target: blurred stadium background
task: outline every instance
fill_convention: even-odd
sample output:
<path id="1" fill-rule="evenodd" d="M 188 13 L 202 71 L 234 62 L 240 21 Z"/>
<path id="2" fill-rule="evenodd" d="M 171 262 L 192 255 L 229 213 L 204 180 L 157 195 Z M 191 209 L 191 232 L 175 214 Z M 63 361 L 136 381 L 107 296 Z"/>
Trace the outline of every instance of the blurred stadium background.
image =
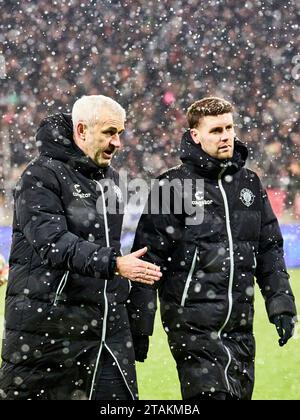
<path id="1" fill-rule="evenodd" d="M 123 137 L 123 148 L 113 163 L 116 168 L 127 170 L 132 178 L 139 177 L 149 180 L 168 168 L 178 163 L 178 151 L 181 135 L 186 126 L 185 113 L 187 106 L 195 100 L 208 95 L 222 96 L 236 104 L 237 135 L 248 145 L 250 155 L 248 166 L 259 174 L 268 192 L 274 210 L 279 218 L 284 236 L 287 264 L 290 269 L 300 267 L 300 137 L 299 122 L 300 94 L 300 3 L 296 0 L 284 2 L 277 0 L 245 1 L 242 6 L 234 0 L 188 1 L 179 0 L 151 1 L 134 0 L 118 1 L 47 0 L 17 2 L 0 0 L 1 19 L 0 26 L 0 251 L 7 259 L 9 253 L 12 215 L 12 190 L 19 175 L 36 154 L 35 133 L 40 120 L 51 113 L 70 112 L 72 103 L 83 94 L 101 94 L 112 96 L 122 104 L 128 112 L 127 129 Z M 300 362 L 300 352 L 296 350 L 297 337 L 285 349 L 274 348 L 278 341 L 266 321 L 261 302 L 258 307 L 257 326 L 261 355 L 258 359 L 256 397 L 280 397 L 277 387 L 283 379 L 288 385 L 284 397 L 300 398 L 299 379 L 295 379 L 295 368 Z M 157 340 L 153 340 L 150 361 L 138 369 L 142 379 L 141 397 L 166 398 L 178 397 L 178 384 L 163 334 L 158 323 Z M 125 252 L 129 251 L 141 208 L 128 208 L 123 230 L 122 244 Z M 300 271 L 292 270 L 292 280 L 296 295 L 300 299 Z M 1 302 L 5 288 L 1 287 Z"/>

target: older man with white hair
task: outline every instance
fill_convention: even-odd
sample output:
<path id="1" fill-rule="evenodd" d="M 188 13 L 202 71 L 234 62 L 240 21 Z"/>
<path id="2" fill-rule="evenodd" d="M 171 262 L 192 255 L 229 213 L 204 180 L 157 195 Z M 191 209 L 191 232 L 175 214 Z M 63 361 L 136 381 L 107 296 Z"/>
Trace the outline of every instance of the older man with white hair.
<path id="1" fill-rule="evenodd" d="M 125 111 L 116 101 L 108 97 L 94 95 L 81 97 L 73 106 L 72 115 L 57 114 L 46 119 L 41 123 L 37 133 L 39 156 L 30 163 L 20 178 L 14 193 L 15 203 L 10 268 L 6 300 L 6 328 L 2 351 L 2 365 L 0 371 L 0 399 L 48 399 L 52 400 L 79 399 L 109 400 L 118 399 L 137 399 L 137 387 L 134 361 L 135 357 L 131 329 L 139 328 L 138 323 L 145 321 L 138 316 L 139 308 L 143 303 L 130 298 L 130 280 L 150 284 L 160 279 L 161 275 L 159 267 L 138 259 L 148 251 L 144 248 L 126 256 L 120 255 L 120 238 L 123 214 L 119 210 L 121 203 L 118 174 L 110 165 L 112 157 L 121 146 L 120 135 L 124 131 Z M 103 184 L 104 180 L 110 180 L 109 194 L 116 194 L 117 211 L 111 213 L 106 203 Z M 130 318 L 127 306 L 129 298 L 131 299 Z"/>

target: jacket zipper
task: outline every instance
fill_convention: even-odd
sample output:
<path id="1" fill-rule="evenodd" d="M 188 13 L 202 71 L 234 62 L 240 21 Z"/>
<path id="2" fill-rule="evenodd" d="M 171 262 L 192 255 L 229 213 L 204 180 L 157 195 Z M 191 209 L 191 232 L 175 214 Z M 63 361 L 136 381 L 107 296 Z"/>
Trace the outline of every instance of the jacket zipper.
<path id="1" fill-rule="evenodd" d="M 97 357 L 94 371 L 92 381 L 92 383 L 89 396 L 89 400 L 91 400 L 93 395 L 96 378 L 97 373 L 101 355 L 103 346 L 105 346 L 113 357 L 115 361 L 114 355 L 105 342 L 107 324 L 108 306 L 108 302 L 106 293 L 107 285 L 107 280 L 105 280 L 104 289 L 104 301 L 105 305 L 103 321 L 102 328 L 102 334 L 101 341 Z M 109 233 L 107 217 L 107 211 L 105 203 L 104 191 L 102 186 L 100 182 L 93 180 L 99 186 L 101 193 L 103 208 L 103 213 L 105 230 L 106 244 L 107 247 L 110 247 Z M 133 400 L 135 399 L 129 388 L 128 384 L 118 363 L 116 363 L 124 380 L 126 385 L 129 390 Z"/>
<path id="2" fill-rule="evenodd" d="M 111 350 L 107 345 L 105 342 L 104 344 L 106 348 L 109 352 L 115 361 L 122 376 L 128 390 L 131 395 L 133 400 L 135 400 L 135 399 L 128 385 L 127 380 L 126 380 L 121 368 L 118 362 L 118 361 Z"/>
<path id="3" fill-rule="evenodd" d="M 57 306 L 57 302 L 59 299 L 66 285 L 69 273 L 69 271 L 66 271 L 63 276 L 57 288 L 53 304 L 55 306 Z"/>
<path id="4" fill-rule="evenodd" d="M 105 280 L 104 287 L 104 304 L 105 304 L 103 321 L 102 328 L 102 332 L 101 341 L 97 357 L 92 380 L 92 383 L 89 396 L 89 400 L 93 399 L 92 398 L 92 395 L 94 391 L 94 387 L 99 364 L 103 345 L 105 341 L 106 329 L 108 309 L 108 304 L 106 292 L 107 284 L 107 280 Z M 94 180 L 96 184 L 100 187 L 103 207 L 103 211 L 105 230 L 106 242 L 106 246 L 109 247 L 110 245 L 108 230 L 107 216 L 106 212 L 106 208 L 104 196 L 104 192 L 103 188 L 101 184 L 95 180 Z"/>
<path id="5" fill-rule="evenodd" d="M 222 183 L 222 176 L 226 169 L 225 166 L 220 173 L 218 179 L 218 184 L 220 189 L 224 204 L 226 221 L 226 227 L 228 238 L 229 246 L 230 266 L 230 270 L 228 290 L 228 312 L 224 323 L 218 332 L 218 337 L 222 342 L 221 335 L 229 320 L 232 312 L 233 301 L 232 292 L 234 272 L 234 259 L 233 242 L 231 229 L 230 224 L 230 217 L 227 196 Z M 228 357 L 228 362 L 226 366 L 224 371 L 226 383 L 229 392 L 230 390 L 230 385 L 228 377 L 228 369 L 232 361 L 231 354 L 227 346 L 226 347 L 223 342 L 222 343 L 227 353 Z"/>
<path id="6" fill-rule="evenodd" d="M 181 306 L 185 306 L 186 299 L 188 294 L 188 292 L 192 278 L 193 274 L 194 274 L 197 258 L 198 251 L 198 247 L 196 247 L 193 258 L 192 262 L 187 278 L 184 289 L 181 301 Z"/>

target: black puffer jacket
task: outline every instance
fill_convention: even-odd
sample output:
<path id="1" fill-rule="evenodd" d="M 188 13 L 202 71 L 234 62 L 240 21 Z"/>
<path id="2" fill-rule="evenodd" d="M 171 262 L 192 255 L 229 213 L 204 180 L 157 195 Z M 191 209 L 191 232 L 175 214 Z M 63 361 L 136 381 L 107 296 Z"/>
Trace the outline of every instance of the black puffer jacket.
<path id="1" fill-rule="evenodd" d="M 159 287 L 162 319 L 172 353 L 177 363 L 183 398 L 192 397 L 202 392 L 225 391 L 245 400 L 251 397 L 253 387 L 255 346 L 252 328 L 253 322 L 253 289 L 255 276 L 265 299 L 267 312 L 270 319 L 276 314 L 285 312 L 294 315 L 296 311 L 283 257 L 283 242 L 277 221 L 257 175 L 244 167 L 248 149 L 240 142 L 235 140 L 235 154 L 230 162 L 222 162 L 210 157 L 194 143 L 188 131 L 182 138 L 181 157 L 183 164 L 168 171 L 160 177 L 161 185 L 166 180 L 193 180 L 193 187 L 185 202 L 204 209 L 203 221 L 197 225 L 188 225 L 185 218 L 188 214 L 162 214 L 162 206 L 158 215 L 142 215 L 137 231 L 133 250 L 146 245 L 150 248 L 149 259 L 162 267 L 164 275 Z M 204 179 L 204 193 L 195 190 L 196 179 Z M 179 189 L 173 191 L 177 205 L 181 198 L 177 196 Z M 153 293 L 148 287 L 149 299 L 154 300 Z M 147 313 L 147 304 L 143 309 Z M 134 288 L 142 287 L 136 284 Z"/>
<path id="2" fill-rule="evenodd" d="M 131 285 L 127 279 L 113 276 L 112 258 L 114 253 L 119 254 L 122 214 L 107 214 L 107 224 L 103 210 L 105 202 L 99 182 L 104 179 L 111 179 L 110 194 L 119 193 L 117 173 L 110 167 L 100 170 L 72 141 L 72 125 L 70 115 L 59 114 L 45 120 L 38 131 L 37 138 L 40 154 L 26 169 L 15 188 L 15 206 L 9 278 L 6 300 L 6 328 L 2 351 L 3 363 L 0 372 L 1 399 L 93 399 L 97 392 L 97 381 L 101 364 L 100 355 L 104 348 L 111 353 L 120 370 L 133 399 L 137 399 L 137 391 L 132 341 L 126 305 Z"/>

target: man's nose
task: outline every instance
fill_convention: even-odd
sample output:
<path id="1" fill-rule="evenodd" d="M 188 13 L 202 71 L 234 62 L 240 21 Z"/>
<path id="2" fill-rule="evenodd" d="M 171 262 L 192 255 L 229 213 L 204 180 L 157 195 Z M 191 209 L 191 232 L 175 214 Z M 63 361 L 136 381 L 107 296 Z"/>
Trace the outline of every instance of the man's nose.
<path id="1" fill-rule="evenodd" d="M 117 132 L 116 134 L 112 135 L 110 143 L 112 145 L 116 148 L 119 148 L 121 145 L 120 136 Z"/>
<path id="2" fill-rule="evenodd" d="M 220 139 L 222 141 L 228 141 L 229 139 L 229 132 L 228 134 L 227 130 L 223 130 L 221 134 Z"/>

